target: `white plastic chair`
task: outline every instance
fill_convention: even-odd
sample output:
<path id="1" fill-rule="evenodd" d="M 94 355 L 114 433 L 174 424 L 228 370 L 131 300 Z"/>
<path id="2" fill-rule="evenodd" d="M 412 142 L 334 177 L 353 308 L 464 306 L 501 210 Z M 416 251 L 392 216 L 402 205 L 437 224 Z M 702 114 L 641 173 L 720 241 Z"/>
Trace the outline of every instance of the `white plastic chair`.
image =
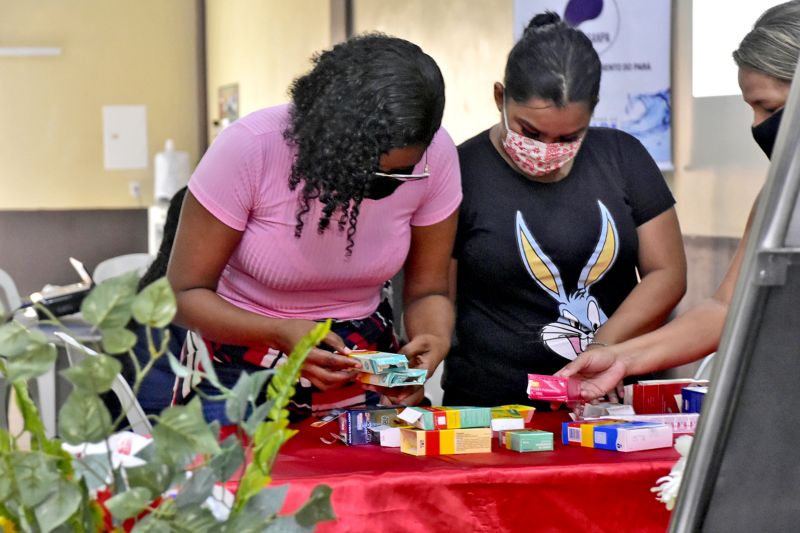
<path id="1" fill-rule="evenodd" d="M 705 357 L 702 361 L 694 375 L 692 379 L 699 380 L 710 380 L 710 377 L 713 370 L 713 360 L 716 353 L 712 353 Z"/>
<path id="2" fill-rule="evenodd" d="M 121 375 L 117 375 L 112 384 L 111 389 L 119 400 L 122 411 L 126 413 L 126 417 L 133 432 L 142 435 L 152 435 L 152 426 L 128 383 Z M 64 342 L 70 366 L 78 365 L 85 357 L 100 355 L 95 351 L 80 344 L 72 337 L 62 332 L 53 333 Z"/>
<path id="3" fill-rule="evenodd" d="M 0 316 L 5 317 L 12 313 L 15 308 L 19 307 L 20 303 L 19 295 L 15 284 L 10 276 L 4 271 L 0 269 L 0 309 L 2 309 Z M 9 399 L 10 389 L 6 380 L 0 374 L 0 427 L 8 430 L 9 422 Z"/>
<path id="4" fill-rule="evenodd" d="M 38 377 L 30 391 L 31 396 L 40 412 L 46 433 L 50 437 L 55 436 L 56 429 L 55 367 Z M 0 300 L 3 306 L 3 311 L 0 316 L 7 316 L 20 307 L 21 299 L 15 283 L 8 273 L 0 269 Z M 7 428 L 10 421 L 10 416 L 21 416 L 19 412 L 9 413 L 10 404 L 9 399 L 11 389 L 7 381 L 0 374 L 0 427 Z"/>
<path id="5" fill-rule="evenodd" d="M 15 283 L 8 273 L 1 269 L 0 270 L 0 305 L 2 305 L 2 311 L 0 315 L 7 316 L 21 305 L 21 300 Z"/>
<path id="6" fill-rule="evenodd" d="M 93 281 L 99 283 L 110 278 L 122 275 L 135 270 L 140 277 L 144 274 L 150 264 L 154 259 L 152 255 L 145 253 L 132 253 L 109 258 L 102 261 L 96 266 L 92 275 Z"/>

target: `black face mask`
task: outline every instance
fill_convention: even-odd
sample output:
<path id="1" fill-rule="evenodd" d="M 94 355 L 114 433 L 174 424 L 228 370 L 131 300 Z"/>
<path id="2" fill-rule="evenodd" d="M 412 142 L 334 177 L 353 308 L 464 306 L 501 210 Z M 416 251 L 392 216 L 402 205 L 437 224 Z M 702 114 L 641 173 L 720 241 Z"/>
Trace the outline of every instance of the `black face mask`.
<path id="1" fill-rule="evenodd" d="M 404 182 L 381 176 L 372 176 L 364 189 L 364 198 L 368 200 L 381 200 L 392 194 Z"/>
<path id="2" fill-rule="evenodd" d="M 365 186 L 364 197 L 365 199 L 378 200 L 388 197 L 395 192 L 398 187 L 405 182 L 387 177 L 372 175 Z"/>
<path id="3" fill-rule="evenodd" d="M 751 128 L 754 139 L 759 146 L 770 159 L 782 117 L 783 109 L 782 107 L 760 123 Z"/>
<path id="4" fill-rule="evenodd" d="M 398 187 L 407 181 L 413 181 L 417 179 L 410 176 L 413 172 L 414 166 L 403 168 L 393 169 L 385 173 L 396 175 L 397 177 L 388 176 L 376 174 L 371 175 L 366 183 L 364 195 L 364 199 L 379 200 L 388 197 L 396 191 Z M 410 178 L 403 179 L 407 174 Z"/>

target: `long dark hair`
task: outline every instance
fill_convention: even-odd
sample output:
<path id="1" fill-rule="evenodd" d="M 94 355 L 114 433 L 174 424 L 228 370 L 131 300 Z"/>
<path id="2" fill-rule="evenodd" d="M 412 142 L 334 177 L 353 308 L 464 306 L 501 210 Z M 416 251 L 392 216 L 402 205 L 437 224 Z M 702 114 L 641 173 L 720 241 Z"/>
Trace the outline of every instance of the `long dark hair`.
<path id="1" fill-rule="evenodd" d="M 444 82 L 437 64 L 416 45 L 404 40 L 380 34 L 369 34 L 355 37 L 313 57 L 314 67 L 310 72 L 294 81 L 290 89 L 293 106 L 285 138 L 298 149 L 289 181 L 292 191 L 303 183 L 295 233 L 299 238 L 312 200 L 318 200 L 323 206 L 317 230 L 321 233 L 328 229 L 332 217 L 337 213 L 339 230 L 347 229 L 347 255 L 351 255 L 360 205 L 368 178 L 378 169 L 380 156 L 392 149 L 415 145 L 428 145 L 440 126 L 444 107 Z"/>
<path id="2" fill-rule="evenodd" d="M 151 283 L 166 275 L 169 260 L 173 246 L 184 198 L 188 188 L 184 186 L 171 198 L 165 219 L 161 244 L 155 258 L 147 270 L 140 279 L 137 288 L 137 292 L 141 290 Z"/>
<path id="3" fill-rule="evenodd" d="M 589 38 L 582 32 L 568 25 L 555 13 L 549 11 L 532 17 L 522 37 L 509 53 L 505 71 L 505 90 L 508 97 L 521 104 L 534 97 L 553 102 L 556 106 L 561 107 L 573 102 L 585 102 L 592 111 L 598 102 L 601 71 L 600 59 Z"/>

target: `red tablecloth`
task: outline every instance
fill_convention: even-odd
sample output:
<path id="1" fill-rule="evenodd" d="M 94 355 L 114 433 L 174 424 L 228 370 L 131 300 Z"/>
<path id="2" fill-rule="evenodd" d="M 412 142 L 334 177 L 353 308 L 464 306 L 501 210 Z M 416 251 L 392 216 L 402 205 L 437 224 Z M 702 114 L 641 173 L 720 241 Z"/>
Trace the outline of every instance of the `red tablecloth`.
<path id="1" fill-rule="evenodd" d="M 679 457 L 673 448 L 630 453 L 561 446 L 560 441 L 560 423 L 568 418 L 565 412 L 534 414 L 534 427 L 555 432 L 555 448 L 553 452 L 520 453 L 502 449 L 486 454 L 417 457 L 403 454 L 398 449 L 364 446 L 325 445 L 319 438 L 337 430 L 335 422 L 318 429 L 302 424 L 299 433 L 283 447 L 273 471 L 274 484 L 290 483 L 284 512 L 298 509 L 315 485 L 326 484 L 333 488 L 332 502 L 338 520 L 319 525 L 319 532 L 433 532 L 456 531 L 462 533 L 512 531 L 619 532 L 666 531 L 670 515 L 649 490 L 658 478 L 666 474 Z"/>

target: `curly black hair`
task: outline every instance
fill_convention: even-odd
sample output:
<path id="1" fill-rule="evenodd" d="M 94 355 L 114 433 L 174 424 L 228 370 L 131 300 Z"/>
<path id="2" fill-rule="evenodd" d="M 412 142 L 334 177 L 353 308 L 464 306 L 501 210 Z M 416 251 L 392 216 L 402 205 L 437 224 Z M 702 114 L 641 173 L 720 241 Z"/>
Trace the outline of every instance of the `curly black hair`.
<path id="1" fill-rule="evenodd" d="M 288 183 L 293 191 L 302 183 L 302 193 L 296 217 L 295 237 L 300 237 L 312 200 L 318 200 L 323 206 L 317 232 L 322 233 L 329 227 L 331 219 L 338 213 L 338 227 L 341 232 L 347 227 L 346 255 L 351 256 L 360 206 L 368 179 L 379 166 L 379 158 L 394 148 L 429 144 L 441 123 L 445 101 L 443 77 L 434 60 L 411 42 L 381 34 L 365 34 L 351 39 L 315 56 L 313 70 L 293 82 L 289 92 L 293 103 L 289 124 L 284 134 L 286 140 L 298 150 Z"/>

